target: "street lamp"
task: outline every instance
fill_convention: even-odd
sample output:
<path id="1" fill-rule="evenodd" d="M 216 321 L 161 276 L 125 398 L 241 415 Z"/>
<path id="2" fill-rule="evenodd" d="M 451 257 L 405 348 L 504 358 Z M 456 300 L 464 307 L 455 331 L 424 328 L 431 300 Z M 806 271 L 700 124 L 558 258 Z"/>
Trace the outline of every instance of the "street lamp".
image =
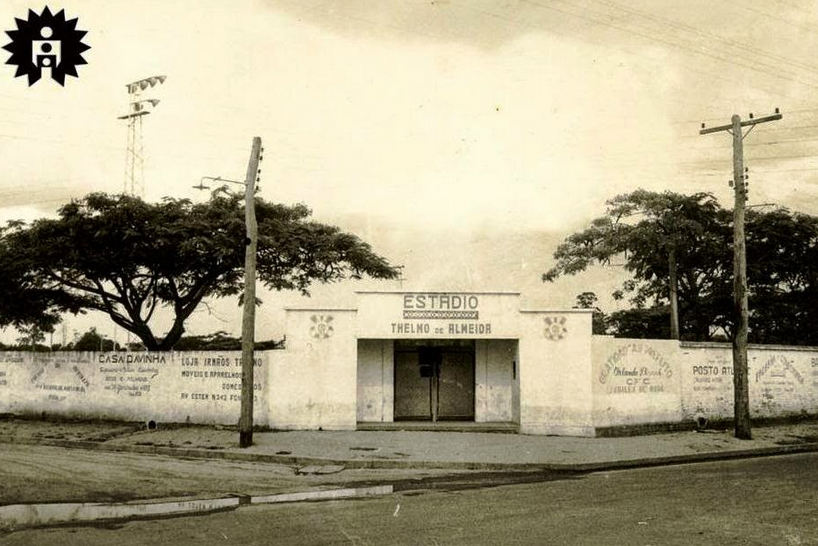
<path id="1" fill-rule="evenodd" d="M 244 182 L 216 177 L 205 176 L 201 178 L 198 186 L 192 186 L 197 189 L 208 189 L 203 182 L 207 180 L 245 185 L 245 213 L 246 227 L 245 250 L 245 273 L 242 326 L 242 381 L 241 407 L 239 423 L 239 444 L 242 448 L 251 446 L 253 431 L 254 337 L 256 292 L 255 288 L 256 274 L 257 226 L 254 195 L 260 172 L 258 165 L 262 158 L 261 137 L 254 137 L 246 175 Z"/>
<path id="2" fill-rule="evenodd" d="M 242 185 L 246 185 L 246 182 L 238 181 L 224 178 L 220 176 L 213 177 L 209 176 L 204 176 L 200 178 L 200 183 L 197 185 L 191 186 L 195 189 L 202 190 L 206 190 L 210 189 L 210 186 L 205 186 L 203 183 L 204 180 L 208 180 L 216 182 L 225 182 Z"/>

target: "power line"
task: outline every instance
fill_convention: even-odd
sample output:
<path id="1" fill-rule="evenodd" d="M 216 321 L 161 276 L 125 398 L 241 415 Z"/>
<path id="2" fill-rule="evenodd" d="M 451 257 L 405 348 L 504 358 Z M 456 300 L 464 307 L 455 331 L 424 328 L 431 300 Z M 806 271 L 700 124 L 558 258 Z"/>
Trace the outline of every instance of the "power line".
<path id="1" fill-rule="evenodd" d="M 785 6 L 791 9 L 794 9 L 803 13 L 807 15 L 814 15 L 814 14 L 807 10 L 802 9 L 801 7 L 796 4 L 792 4 L 784 1 L 782 0 L 774 0 L 775 2 Z"/>
<path id="2" fill-rule="evenodd" d="M 787 172 L 797 172 L 814 171 L 818 170 L 818 167 L 814 167 L 812 168 L 802 168 L 786 169 L 764 170 L 753 170 L 753 173 L 767 173 L 771 174 Z"/>
<path id="3" fill-rule="evenodd" d="M 462 7 L 481 14 L 491 17 L 509 22 L 521 27 L 523 26 L 541 31 L 543 29 L 535 25 L 528 20 L 522 20 L 510 19 L 495 13 L 481 10 L 465 4 Z M 623 52 L 629 55 L 641 57 L 656 65 L 663 65 L 661 61 L 638 52 L 621 47 L 616 48 L 604 45 L 598 42 L 593 42 L 594 46 L 614 51 Z M 531 2 L 525 2 L 544 9 L 550 9 L 554 11 L 596 24 L 605 24 L 593 19 L 591 19 L 575 13 L 565 11 L 549 6 L 544 6 Z M 690 68 L 691 71 L 728 82 L 730 80 L 721 74 L 708 72 L 694 68 Z M 674 101 L 683 104 L 685 102 L 677 99 Z M 611 27 L 619 29 L 622 27 Z M 522 3 L 526 0 L 520 0 Z"/>
<path id="4" fill-rule="evenodd" d="M 818 31 L 818 27 L 811 25 L 802 24 L 791 21 L 765 11 L 755 8 L 753 8 L 743 4 L 727 0 L 727 3 L 744 10 L 756 13 L 768 18 L 772 18 L 794 27 L 799 28 L 812 34 Z"/>
<path id="5" fill-rule="evenodd" d="M 776 72 L 771 72 L 757 67 L 752 64 L 741 63 L 727 57 L 720 56 L 703 50 L 697 51 L 679 43 L 641 32 L 620 25 L 616 25 L 600 19 L 591 18 L 584 15 L 558 8 L 552 5 L 546 5 L 540 4 L 531 0 L 518 0 L 521 2 L 548 10 L 554 11 L 589 21 L 595 24 L 611 28 L 634 35 L 649 41 L 661 43 L 675 47 L 681 48 L 692 53 L 709 57 L 730 64 L 748 69 L 765 75 L 771 77 L 805 85 L 814 88 L 818 88 L 818 85 L 807 82 L 793 80 L 792 78 L 787 78 Z M 777 90 L 770 93 L 778 94 Z M 586 9 L 584 13 L 590 11 Z"/>
<path id="6" fill-rule="evenodd" d="M 59 139 L 51 139 L 39 137 L 33 137 L 3 133 L 0 133 L 0 139 L 21 140 L 52 143 L 75 147 L 88 147 L 88 142 L 75 142 Z M 103 145 L 99 145 L 99 147 L 114 150 L 121 150 L 125 148 L 119 146 Z"/>
<path id="7" fill-rule="evenodd" d="M 794 143 L 811 142 L 818 142 L 818 137 L 808 137 L 806 138 L 785 139 L 781 140 L 764 142 L 752 143 L 747 144 L 754 147 L 759 146 L 766 146 L 773 145 Z"/>
<path id="8" fill-rule="evenodd" d="M 593 0 L 596 2 L 627 13 L 635 15 L 665 25 L 669 25 L 674 28 L 711 40 L 715 40 L 734 48 L 750 52 L 755 56 L 759 56 L 766 57 L 778 63 L 785 63 L 795 67 L 802 68 L 813 72 L 818 70 L 818 66 L 813 65 L 794 60 L 787 57 L 768 52 L 769 51 L 736 41 L 729 38 L 724 38 L 710 32 L 703 31 L 695 27 L 676 21 L 643 12 L 639 10 L 625 7 L 617 3 L 603 0 Z M 766 66 L 771 66 L 776 69 L 781 68 L 777 65 L 770 65 L 765 63 Z"/>

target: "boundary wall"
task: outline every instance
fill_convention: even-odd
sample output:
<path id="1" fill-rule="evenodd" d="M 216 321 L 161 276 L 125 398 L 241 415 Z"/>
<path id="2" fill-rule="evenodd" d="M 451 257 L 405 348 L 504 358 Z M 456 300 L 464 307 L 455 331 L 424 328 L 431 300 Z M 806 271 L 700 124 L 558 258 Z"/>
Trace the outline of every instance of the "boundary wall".
<path id="1" fill-rule="evenodd" d="M 539 332 L 541 315 L 531 314 L 531 332 L 522 331 L 515 360 L 519 377 L 519 398 L 511 417 L 522 433 L 588 436 L 608 434 L 620 429 L 685 427 L 700 420 L 729 422 L 733 417 L 732 355 L 729 343 L 681 343 L 670 340 L 625 339 L 581 334 L 590 319 L 582 315 L 567 315 L 566 333 L 551 342 Z M 241 351 L 220 352 L 115 353 L 77 352 L 32 353 L 26 352 L 0 352 L 0 413 L 122 420 L 235 425 L 238 420 L 241 395 Z M 312 337 L 302 350 L 256 351 L 254 420 L 257 425 L 278 429 L 354 430 L 362 412 L 358 381 L 360 351 L 352 322 L 338 319 L 333 325 L 343 344 L 324 344 Z M 750 407 L 752 418 L 771 419 L 818 415 L 818 347 L 757 346 L 749 346 Z M 309 314 L 297 314 L 305 329 L 312 323 Z"/>
<path id="2" fill-rule="evenodd" d="M 0 412 L 22 415 L 56 415 L 73 418 L 93 418 L 138 421 L 215 424 L 237 424 L 241 397 L 241 351 L 207 352 L 61 352 L 44 353 L 24 352 L 0 352 Z M 269 410 L 267 404 L 269 363 L 277 357 L 280 350 L 255 353 L 254 384 L 254 421 L 260 425 L 269 425 Z"/>
<path id="3" fill-rule="evenodd" d="M 732 349 L 730 343 L 697 343 L 668 340 L 625 339 L 608 336 L 593 336 L 594 424 L 598 434 L 600 429 L 644 425 L 695 422 L 702 418 L 711 421 L 730 421 L 733 417 L 733 380 Z M 818 414 L 818 348 L 765 345 L 750 345 L 748 352 L 750 410 L 752 418 L 773 419 Z"/>

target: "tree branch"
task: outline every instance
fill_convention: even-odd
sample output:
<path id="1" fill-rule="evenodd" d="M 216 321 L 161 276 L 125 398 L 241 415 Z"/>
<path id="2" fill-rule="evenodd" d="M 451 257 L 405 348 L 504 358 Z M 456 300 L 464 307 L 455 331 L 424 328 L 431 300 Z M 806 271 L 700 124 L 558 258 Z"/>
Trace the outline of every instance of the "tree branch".
<path id="1" fill-rule="evenodd" d="M 59 275 L 53 271 L 47 271 L 46 275 L 59 283 L 71 288 L 96 295 L 102 297 L 106 296 L 116 298 L 116 295 L 107 292 L 103 289 L 96 288 L 80 283 L 69 280 Z"/>

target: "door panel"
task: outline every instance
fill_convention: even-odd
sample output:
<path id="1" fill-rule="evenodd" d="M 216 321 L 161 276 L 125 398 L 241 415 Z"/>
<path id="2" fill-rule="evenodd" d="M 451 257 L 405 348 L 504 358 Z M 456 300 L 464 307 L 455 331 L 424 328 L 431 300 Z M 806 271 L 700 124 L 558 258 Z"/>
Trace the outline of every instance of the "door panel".
<path id="1" fill-rule="evenodd" d="M 421 368 L 419 364 L 419 357 L 417 352 L 396 352 L 394 362 L 395 368 L 394 419 L 407 419 L 428 420 L 432 418 L 430 402 L 431 382 L 431 373 L 421 374 Z"/>
<path id="2" fill-rule="evenodd" d="M 474 419 L 474 392 L 475 388 L 474 357 L 474 352 L 443 352 L 439 369 L 438 394 L 438 418 L 445 419 L 470 420 Z"/>
<path id="3" fill-rule="evenodd" d="M 474 420 L 475 389 L 474 350 L 458 347 L 419 346 L 413 350 L 395 351 L 395 392 L 394 420 L 435 420 L 439 419 L 460 420 Z"/>

